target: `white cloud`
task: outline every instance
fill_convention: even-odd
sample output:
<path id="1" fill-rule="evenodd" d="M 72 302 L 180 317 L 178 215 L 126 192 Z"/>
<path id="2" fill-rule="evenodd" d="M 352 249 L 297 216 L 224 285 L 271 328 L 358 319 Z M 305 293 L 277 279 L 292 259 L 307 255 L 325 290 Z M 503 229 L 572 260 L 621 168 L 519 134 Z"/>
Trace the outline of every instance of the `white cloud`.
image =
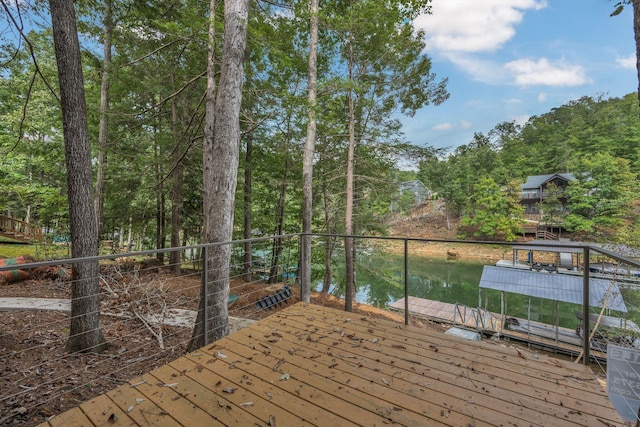
<path id="1" fill-rule="evenodd" d="M 447 122 L 448 123 L 444 123 L 434 126 L 433 128 L 434 130 L 443 131 L 454 129 L 452 124 Z"/>
<path id="2" fill-rule="evenodd" d="M 467 129 L 471 128 L 472 124 L 471 122 L 464 120 L 461 121 L 461 126 L 463 129 Z"/>
<path id="3" fill-rule="evenodd" d="M 626 68 L 632 69 L 636 68 L 636 54 L 632 54 L 626 57 L 619 57 L 616 59 L 616 63 L 618 63 L 621 67 Z"/>
<path id="4" fill-rule="evenodd" d="M 531 116 L 527 115 L 519 115 L 521 116 L 516 116 L 512 118 L 513 122 L 514 120 L 516 124 L 522 126 L 527 123 L 527 122 Z"/>
<path id="5" fill-rule="evenodd" d="M 459 68 L 469 75 L 474 80 L 488 84 L 499 84 L 504 83 L 509 76 L 502 67 L 495 62 L 481 59 L 468 54 L 452 53 L 450 54 L 446 54 L 447 59 L 453 63 Z"/>
<path id="6" fill-rule="evenodd" d="M 432 15 L 422 15 L 415 20 L 414 25 L 426 31 L 427 41 L 427 47 L 429 51 L 436 50 L 443 53 L 460 52 L 492 52 L 500 48 L 515 35 L 515 26 L 521 22 L 525 11 L 530 10 L 538 10 L 547 6 L 546 0 L 432 0 Z"/>
<path id="7" fill-rule="evenodd" d="M 517 98 L 509 98 L 511 99 L 506 99 L 504 102 L 508 104 L 521 104 L 522 102 L 522 100 Z"/>
<path id="8" fill-rule="evenodd" d="M 505 69 L 509 71 L 512 75 L 515 83 L 520 86 L 552 86 L 556 87 L 563 86 L 578 86 L 592 82 L 586 75 L 585 71 L 582 66 L 568 64 L 563 60 L 552 63 L 546 58 L 542 58 L 536 61 L 529 59 L 519 59 L 505 64 Z"/>
<path id="9" fill-rule="evenodd" d="M 543 92 L 540 92 L 537 97 L 537 101 L 538 103 L 542 103 L 546 101 L 547 99 L 547 94 Z"/>

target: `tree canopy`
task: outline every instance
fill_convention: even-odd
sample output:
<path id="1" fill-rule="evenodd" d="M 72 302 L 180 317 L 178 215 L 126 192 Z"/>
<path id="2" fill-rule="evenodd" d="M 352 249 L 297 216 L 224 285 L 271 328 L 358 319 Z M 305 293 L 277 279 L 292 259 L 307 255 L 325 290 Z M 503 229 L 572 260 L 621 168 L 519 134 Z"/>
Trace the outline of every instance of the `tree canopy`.
<path id="1" fill-rule="evenodd" d="M 490 178 L 503 192 L 514 179 L 522 182 L 530 175 L 572 171 L 595 180 L 600 171 L 616 170 L 618 178 L 599 182 L 600 188 L 588 196 L 615 197 L 616 206 L 629 207 L 637 197 L 636 179 L 640 162 L 640 126 L 637 100 L 634 93 L 620 98 L 584 96 L 529 119 L 525 124 L 499 123 L 488 134 L 476 133 L 471 141 L 447 153 L 428 147 L 412 147 L 404 137 L 397 117 L 428 105 L 434 108 L 447 99 L 446 78 L 436 77 L 421 35 L 410 24 L 417 12 L 429 11 L 430 1 L 321 1 L 318 11 L 317 91 L 313 107 L 316 124 L 313 163 L 313 203 L 311 230 L 341 233 L 345 228 L 348 153 L 350 129 L 353 137 L 353 221 L 356 234 L 385 233 L 384 223 L 399 187 L 398 161 L 402 156 L 421 160 L 417 176 L 446 203 L 449 216 L 469 214 L 476 185 Z M 163 248 L 168 244 L 202 242 L 202 149 L 207 81 L 208 6 L 201 2 L 155 3 L 111 0 L 110 16 L 104 3 L 76 2 L 83 62 L 94 182 L 98 181 L 100 157 L 104 153 L 104 205 L 100 239 L 129 241 L 137 249 Z M 308 98 L 310 10 L 308 1 L 266 2 L 250 1 L 241 122 L 240 159 L 234 218 L 234 238 L 300 231 L 303 206 L 303 155 L 310 109 Z M 51 30 L 38 17 L 47 15 L 48 10 L 18 2 L 8 10 L 32 21 L 20 42 L 3 32 L 0 50 L 0 161 L 0 207 L 1 213 L 39 223 L 53 235 L 69 234 L 66 178 Z M 573 197 L 578 208 L 566 221 L 575 232 L 595 227 L 605 235 L 624 227 L 626 236 L 637 235 L 630 210 L 611 211 L 598 202 L 584 209 L 577 186 Z M 222 2 L 218 2 L 213 53 L 219 59 L 222 46 Z M 101 88 L 105 71 L 110 76 L 108 109 L 101 110 Z M 111 23 L 111 65 L 105 65 L 106 24 Z M 108 117 L 106 137 L 101 141 L 101 119 Z M 214 63 L 214 74 L 220 76 L 220 63 Z"/>

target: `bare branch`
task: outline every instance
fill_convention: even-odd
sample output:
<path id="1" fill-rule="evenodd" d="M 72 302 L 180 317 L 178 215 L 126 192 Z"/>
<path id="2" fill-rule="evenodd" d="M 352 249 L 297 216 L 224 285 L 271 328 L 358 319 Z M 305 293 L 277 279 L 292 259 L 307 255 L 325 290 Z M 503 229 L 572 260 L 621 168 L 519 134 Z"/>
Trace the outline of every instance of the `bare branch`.
<path id="1" fill-rule="evenodd" d="M 194 77 L 185 84 L 175 92 L 169 95 L 152 106 L 142 111 L 140 114 L 144 114 L 152 110 L 157 108 L 173 98 L 177 96 L 189 87 L 193 83 L 202 77 L 206 76 L 207 72 L 206 71 Z"/>
<path id="2" fill-rule="evenodd" d="M 118 69 L 135 64 L 142 61 L 160 51 L 172 45 L 181 41 L 185 41 L 189 39 L 185 38 L 180 38 L 178 39 L 177 39 L 160 46 L 152 51 L 146 54 L 141 57 L 128 62 L 118 67 Z"/>
<path id="3" fill-rule="evenodd" d="M 29 48 L 29 52 L 33 62 L 36 72 L 40 77 L 56 100 L 60 103 L 61 102 L 57 94 L 42 73 L 38 64 L 33 46 L 23 30 L 24 27 L 22 23 L 18 24 L 7 3 L 5 0 L 0 0 L 0 2 L 5 10 L 5 11 L 18 32 Z M 19 3 L 16 3 L 16 7 L 17 7 L 19 11 Z M 20 19 L 21 23 L 23 21 Z"/>

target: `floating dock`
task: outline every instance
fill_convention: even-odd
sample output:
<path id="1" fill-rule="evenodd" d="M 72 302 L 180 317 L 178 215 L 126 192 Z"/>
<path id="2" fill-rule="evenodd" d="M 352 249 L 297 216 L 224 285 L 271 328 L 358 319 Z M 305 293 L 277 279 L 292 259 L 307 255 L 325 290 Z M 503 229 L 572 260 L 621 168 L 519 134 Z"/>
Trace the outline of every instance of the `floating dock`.
<path id="1" fill-rule="evenodd" d="M 422 317 L 441 323 L 445 323 L 457 325 L 488 333 L 494 333 L 502 329 L 499 317 L 495 314 L 482 309 L 472 308 L 459 303 L 453 304 L 409 296 L 408 301 L 409 311 L 411 315 Z M 388 306 L 390 310 L 404 312 L 405 306 L 405 299 L 403 298 Z"/>
<path id="2" fill-rule="evenodd" d="M 460 304 L 447 303 L 415 297 L 409 297 L 408 301 L 409 313 L 414 316 L 432 320 L 436 322 L 454 325 L 476 330 L 484 334 L 491 335 L 497 334 L 502 337 L 522 342 L 528 345 L 559 353 L 575 356 L 581 352 L 582 346 L 582 337 L 577 334 L 575 330 L 522 319 L 506 316 L 507 322 L 503 326 L 500 314 L 470 307 Z M 404 313 L 405 302 L 403 298 L 389 305 L 390 310 Z M 606 354 L 592 348 L 590 352 L 591 357 L 606 361 Z"/>

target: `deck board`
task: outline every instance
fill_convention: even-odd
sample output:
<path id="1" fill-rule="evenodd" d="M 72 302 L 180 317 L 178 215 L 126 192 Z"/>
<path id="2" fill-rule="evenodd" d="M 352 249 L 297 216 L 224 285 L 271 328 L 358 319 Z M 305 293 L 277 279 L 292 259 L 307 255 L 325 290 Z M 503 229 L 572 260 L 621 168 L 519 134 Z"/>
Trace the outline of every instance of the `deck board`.
<path id="1" fill-rule="evenodd" d="M 474 342 L 415 327 L 317 306 L 299 303 L 149 373 L 50 420 L 50 425 L 81 426 L 102 425 L 177 426 L 210 425 L 347 426 L 379 426 L 389 424 L 409 426 L 440 425 L 446 426 L 529 425 L 624 425 L 589 367 L 534 354 L 526 350 L 517 350 L 496 342 Z M 112 413 L 116 421 L 106 422 Z"/>
<path id="2" fill-rule="evenodd" d="M 47 423 L 41 424 L 44 426 L 50 425 L 52 427 L 64 427 L 70 425 L 76 426 L 89 427 L 95 425 L 87 417 L 78 406 L 60 415 L 53 418 Z"/>
<path id="3" fill-rule="evenodd" d="M 565 379 L 566 370 L 561 371 L 554 363 L 549 371 L 539 372 L 526 365 L 537 366 L 539 362 L 529 363 L 516 353 L 494 359 L 490 356 L 464 353 L 465 343 L 457 343 L 451 348 L 449 339 L 438 339 L 443 334 L 423 334 L 417 339 L 406 339 L 396 340 L 391 332 L 385 335 L 378 330 L 375 335 L 386 348 L 368 352 L 373 354 L 375 367 L 382 368 L 381 373 L 393 371 L 393 380 L 407 379 L 408 383 L 418 388 L 426 383 L 447 398 L 448 405 L 456 404 L 461 407 L 472 401 L 483 408 L 491 416 L 493 411 L 502 413 L 502 418 L 519 412 L 525 421 L 535 416 L 544 424 L 563 425 L 555 419 L 559 413 L 569 416 L 571 412 L 585 411 L 580 402 L 564 400 L 577 391 L 570 385 L 548 383 L 549 375 L 555 371 L 555 379 Z M 372 322 L 363 327 L 353 321 L 340 330 L 340 334 L 362 336 L 373 329 Z M 366 352 L 352 349 L 350 355 L 357 354 L 352 361 L 360 366 L 368 362 L 362 355 Z M 332 341 L 320 352 L 328 353 L 342 346 L 340 341 Z M 601 409 L 596 403 L 603 400 L 600 395 L 587 410 L 597 415 Z M 280 319 L 271 325 L 279 330 L 293 326 Z M 527 402 L 527 408 L 508 403 L 518 399 Z M 316 333 L 321 337 L 334 331 L 319 329 Z M 516 371 L 504 370 L 505 362 L 511 367 L 516 362 Z M 416 373 L 426 377 L 429 381 L 415 381 Z M 429 360 L 428 368 L 424 369 L 422 361 L 426 356 Z M 587 421 L 574 418 L 568 425 Z M 502 402 L 499 408 L 495 408 L 495 398 Z M 553 417 L 545 423 L 544 413 Z M 488 360 L 493 362 L 487 368 L 482 365 Z M 399 383 L 394 385 L 394 390 L 403 389 Z M 527 385 L 530 393 L 523 392 L 523 385 Z M 602 393 L 599 385 L 593 392 Z M 496 423 L 495 419 L 487 419 L 487 423 Z M 365 380 L 376 382 L 375 376 Z M 593 374 L 589 369 L 588 373 L 593 379 Z M 413 357 L 407 358 L 408 352 Z M 557 408 L 548 403 L 555 403 Z M 577 369 L 584 374 L 582 368 Z M 377 382 L 381 382 L 378 374 Z"/>
<path id="4" fill-rule="evenodd" d="M 123 427 L 127 426 L 137 426 L 138 424 L 123 410 L 106 395 L 103 395 L 98 398 L 82 404 L 80 408 L 93 424 L 91 425 L 111 425 L 116 424 Z"/>

